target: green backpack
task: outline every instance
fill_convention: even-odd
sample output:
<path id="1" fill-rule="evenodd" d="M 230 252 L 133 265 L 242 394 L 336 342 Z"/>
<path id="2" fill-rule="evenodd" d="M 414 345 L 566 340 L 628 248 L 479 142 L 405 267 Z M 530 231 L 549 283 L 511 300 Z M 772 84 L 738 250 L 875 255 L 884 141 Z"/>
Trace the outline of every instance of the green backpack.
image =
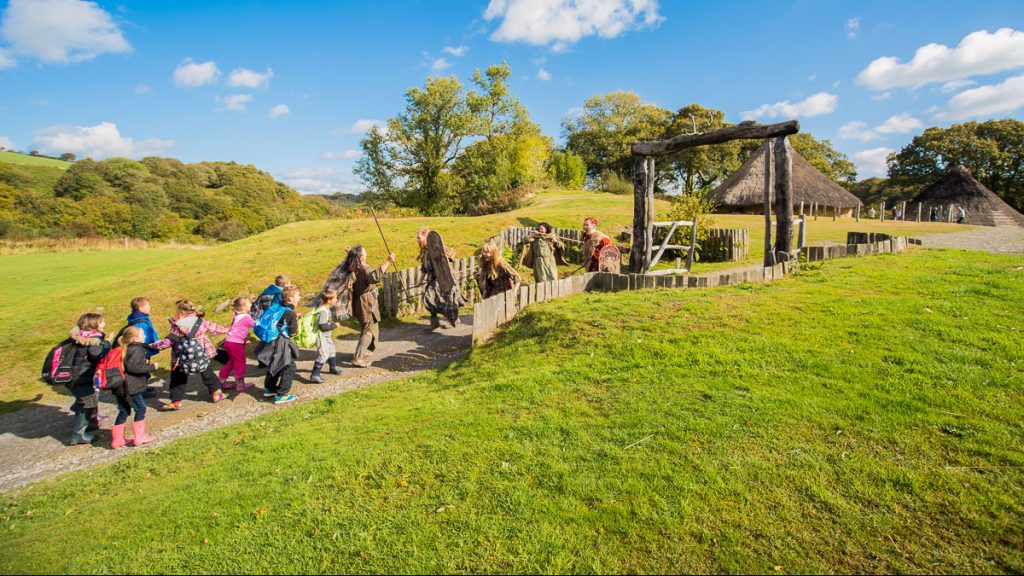
<path id="1" fill-rule="evenodd" d="M 322 307 L 318 307 L 311 312 L 305 315 L 299 320 L 296 334 L 292 336 L 292 341 L 300 348 L 312 349 L 317 347 L 320 333 L 317 321 L 320 312 L 325 309 Z"/>

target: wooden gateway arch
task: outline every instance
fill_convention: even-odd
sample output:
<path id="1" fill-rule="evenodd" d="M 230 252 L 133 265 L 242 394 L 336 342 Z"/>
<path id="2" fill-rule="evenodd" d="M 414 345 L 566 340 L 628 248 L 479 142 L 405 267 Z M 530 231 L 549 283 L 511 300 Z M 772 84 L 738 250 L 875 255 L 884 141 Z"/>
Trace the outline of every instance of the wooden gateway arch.
<path id="1" fill-rule="evenodd" d="M 765 204 L 765 266 L 792 259 L 794 214 L 793 206 L 791 146 L 786 137 L 799 132 L 798 120 L 766 125 L 761 125 L 751 121 L 705 133 L 683 134 L 664 141 L 635 143 L 630 147 L 634 158 L 634 215 L 632 241 L 629 265 L 630 273 L 646 274 L 668 246 L 668 239 L 655 254 L 654 227 L 670 227 L 668 238 L 678 226 L 691 226 L 691 246 L 671 246 L 689 251 L 686 273 L 690 270 L 695 240 L 696 222 L 654 222 L 655 157 L 668 155 L 688 148 L 722 143 L 740 139 L 773 139 L 772 145 L 766 147 L 764 200 Z M 772 197 L 775 198 L 777 222 L 774 247 L 772 243 Z"/>

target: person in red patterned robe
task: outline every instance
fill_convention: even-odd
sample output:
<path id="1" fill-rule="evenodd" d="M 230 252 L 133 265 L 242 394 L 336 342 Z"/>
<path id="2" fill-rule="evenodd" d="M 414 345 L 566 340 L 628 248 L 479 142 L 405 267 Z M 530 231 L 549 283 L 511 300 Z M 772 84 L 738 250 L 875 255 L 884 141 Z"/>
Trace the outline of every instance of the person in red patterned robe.
<path id="1" fill-rule="evenodd" d="M 589 258 L 586 262 L 586 272 L 594 272 L 599 270 L 599 253 L 602 248 L 611 244 L 611 239 L 606 235 L 597 229 L 597 219 L 593 217 L 587 217 L 583 223 L 583 243 L 582 253 L 584 258 Z"/>

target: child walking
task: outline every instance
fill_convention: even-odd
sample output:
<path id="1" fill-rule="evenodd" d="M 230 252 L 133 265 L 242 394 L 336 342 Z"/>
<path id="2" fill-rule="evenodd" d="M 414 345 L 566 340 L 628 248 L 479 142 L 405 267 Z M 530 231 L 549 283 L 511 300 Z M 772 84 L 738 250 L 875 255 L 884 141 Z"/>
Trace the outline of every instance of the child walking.
<path id="1" fill-rule="evenodd" d="M 266 344 L 261 351 L 258 359 L 267 365 L 267 372 L 264 385 L 264 398 L 273 398 L 275 404 L 283 404 L 297 400 L 297 396 L 290 394 L 292 383 L 296 370 L 295 360 L 298 355 L 298 348 L 291 340 L 291 335 L 295 334 L 298 328 L 298 321 L 294 308 L 300 302 L 300 292 L 298 287 L 291 286 L 283 290 L 281 300 L 285 310 L 278 324 L 280 330 L 277 337 Z"/>
<path id="2" fill-rule="evenodd" d="M 137 297 L 132 299 L 130 304 L 132 311 L 127 318 L 127 322 L 129 326 L 135 326 L 142 329 L 144 336 L 144 344 L 148 345 L 156 342 L 160 340 L 160 336 L 152 323 L 150 316 L 151 305 L 148 299 L 144 297 Z M 147 388 L 143 392 L 144 398 L 152 398 L 158 396 L 159 392 L 157 388 Z M 159 353 L 160 351 L 150 348 L 147 353 L 147 359 Z"/>
<path id="3" fill-rule="evenodd" d="M 151 345 L 158 350 L 172 348 L 172 370 L 170 380 L 170 392 L 171 402 L 164 405 L 164 410 L 179 410 L 185 396 L 189 374 L 199 374 L 210 393 L 212 402 L 216 403 L 224 398 L 220 383 L 208 360 L 215 355 L 216 350 L 209 337 L 212 334 L 227 334 L 230 328 L 203 319 L 204 313 L 198 310 L 192 301 L 186 299 L 176 302 L 177 315 L 169 319 L 170 331 L 169 336 Z M 185 358 L 191 362 L 182 362 L 188 339 L 197 341 L 206 357 L 197 359 Z"/>
<path id="4" fill-rule="evenodd" d="M 71 364 L 73 372 L 78 375 L 68 386 L 75 400 L 71 407 L 74 414 L 70 445 L 93 443 L 98 438 L 89 431 L 98 429 L 98 397 L 93 380 L 98 362 L 105 357 L 111 346 L 104 338 L 105 318 L 99 313 L 87 313 L 81 315 L 76 324 L 70 331 L 70 339 L 74 342 L 73 355 Z"/>
<path id="5" fill-rule="evenodd" d="M 146 338 L 144 331 L 139 326 L 130 326 L 124 329 L 118 342 L 122 350 L 122 358 L 125 377 L 123 386 L 115 389 L 114 394 L 118 407 L 118 415 L 112 428 L 112 449 L 118 449 L 126 445 L 125 430 L 127 419 L 134 409 L 134 418 L 132 424 L 133 437 L 131 445 L 140 446 L 155 439 L 146 434 L 146 406 L 143 394 L 151 372 L 155 367 L 149 363 L 148 356 L 152 349 L 144 343 Z"/>
<path id="6" fill-rule="evenodd" d="M 223 390 L 233 388 L 241 392 L 252 388 L 254 384 L 248 384 L 244 381 L 246 365 L 245 345 L 248 339 L 250 330 L 254 327 L 255 323 L 250 313 L 251 300 L 247 297 L 238 297 L 233 300 L 232 307 L 234 314 L 231 326 L 224 344 L 229 357 L 228 361 L 219 372 L 219 379 Z M 234 384 L 227 384 L 227 378 L 234 371 Z"/>
<path id="7" fill-rule="evenodd" d="M 337 302 L 338 296 L 336 291 L 328 288 L 320 296 L 321 305 L 313 313 L 317 315 L 315 322 L 319 331 L 317 343 L 318 356 L 313 368 L 310 378 L 311 382 L 320 383 L 324 381 L 320 372 L 326 363 L 330 369 L 330 374 L 338 375 L 342 372 L 337 366 L 336 350 L 334 345 L 332 333 L 337 326 L 332 311 Z"/>

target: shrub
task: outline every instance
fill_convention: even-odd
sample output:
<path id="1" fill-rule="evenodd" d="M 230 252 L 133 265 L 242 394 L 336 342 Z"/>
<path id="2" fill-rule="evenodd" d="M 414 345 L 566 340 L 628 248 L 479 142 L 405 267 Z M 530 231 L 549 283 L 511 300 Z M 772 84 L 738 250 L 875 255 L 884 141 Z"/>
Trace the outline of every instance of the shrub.
<path id="1" fill-rule="evenodd" d="M 671 197 L 671 207 L 669 211 L 669 219 L 673 221 L 693 221 L 696 217 L 697 227 L 697 244 L 695 252 L 695 259 L 699 259 L 702 244 L 708 238 L 709 230 L 714 224 L 714 219 L 710 216 L 715 210 L 715 203 L 703 192 L 693 192 Z M 676 229 L 670 244 L 688 245 L 690 241 L 690 231 L 688 227 Z M 656 229 L 655 243 L 660 243 L 668 229 Z M 662 234 L 661 238 L 657 238 L 658 230 Z"/>
<path id="2" fill-rule="evenodd" d="M 574 189 L 581 189 L 584 185 L 586 174 L 586 166 L 583 160 L 570 151 L 563 152 L 555 152 L 552 156 L 549 172 L 552 179 L 558 184 L 567 188 Z"/>
<path id="3" fill-rule="evenodd" d="M 634 189 L 633 182 L 624 178 L 615 172 L 610 171 L 606 171 L 602 173 L 597 182 L 597 190 L 603 192 L 619 195 L 625 195 L 632 194 Z"/>

